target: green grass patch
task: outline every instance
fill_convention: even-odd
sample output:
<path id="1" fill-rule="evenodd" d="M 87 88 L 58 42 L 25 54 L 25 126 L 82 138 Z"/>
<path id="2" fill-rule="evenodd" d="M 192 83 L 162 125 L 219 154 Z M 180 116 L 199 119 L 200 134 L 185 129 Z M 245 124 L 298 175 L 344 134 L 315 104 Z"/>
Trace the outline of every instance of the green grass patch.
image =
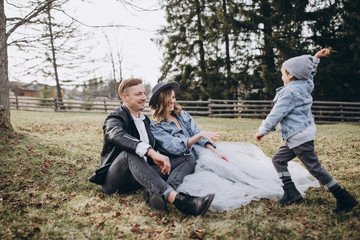
<path id="1" fill-rule="evenodd" d="M 235 210 L 223 212 L 208 212 L 204 218 L 183 215 L 170 204 L 167 212 L 153 210 L 144 203 L 141 190 L 131 194 L 103 195 L 97 185 L 87 182 L 87 177 L 91 175 L 99 164 L 102 145 L 102 125 L 106 115 L 100 114 L 89 114 L 12 111 L 11 119 L 15 132 L 0 132 L 0 239 L 161 239 L 360 239 L 360 226 L 359 207 L 348 213 L 332 214 L 331 209 L 336 202 L 331 194 L 322 188 L 312 188 L 307 191 L 305 199 L 299 204 L 284 207 L 280 207 L 273 201 L 266 199 L 248 204 Z M 315 146 L 322 164 L 335 178 L 359 200 L 360 196 L 360 125 L 337 124 L 335 125 L 319 125 Z M 261 143 L 255 142 L 254 135 L 262 120 L 252 119 L 218 119 L 196 118 L 201 129 L 208 131 L 223 131 L 220 141 L 232 141 L 249 142 L 257 145 L 270 157 L 282 144 L 279 132 L 265 137 Z"/>

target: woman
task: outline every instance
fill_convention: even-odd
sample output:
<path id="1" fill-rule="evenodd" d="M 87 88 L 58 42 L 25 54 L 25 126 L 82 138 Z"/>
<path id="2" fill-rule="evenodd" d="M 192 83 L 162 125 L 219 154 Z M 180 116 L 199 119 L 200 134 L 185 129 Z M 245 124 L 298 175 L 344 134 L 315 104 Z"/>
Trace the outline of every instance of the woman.
<path id="1" fill-rule="evenodd" d="M 151 98 L 149 104 L 153 111 L 153 121 L 150 127 L 151 131 L 161 147 L 159 149 L 163 154 L 177 156 L 191 154 L 197 159 L 197 163 L 194 174 L 186 176 L 183 182 L 177 190 L 188 192 L 193 195 L 202 195 L 215 192 L 215 197 L 210 209 L 215 210 L 230 210 L 246 204 L 253 200 L 258 200 L 261 198 L 279 198 L 282 194 L 282 185 L 272 164 L 271 159 L 266 156 L 261 150 L 254 145 L 247 143 L 218 143 L 215 145 L 213 141 L 219 138 L 221 132 L 205 132 L 201 131 L 192 117 L 177 105 L 175 95 L 178 90 L 178 84 L 174 82 L 166 83 L 160 82 L 153 88 Z M 300 176 L 294 182 L 303 194 L 310 186 L 318 187 L 319 183 L 302 167 L 297 163 L 292 163 L 288 165 L 291 172 L 298 172 L 292 176 Z"/>

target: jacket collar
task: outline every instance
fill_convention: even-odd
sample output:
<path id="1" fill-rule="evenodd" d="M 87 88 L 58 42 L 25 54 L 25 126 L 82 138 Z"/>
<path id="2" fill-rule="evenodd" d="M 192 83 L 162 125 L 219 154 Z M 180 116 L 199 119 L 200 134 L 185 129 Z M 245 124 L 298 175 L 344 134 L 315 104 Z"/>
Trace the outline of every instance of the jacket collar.
<path id="1" fill-rule="evenodd" d="M 121 105 L 122 110 L 126 113 L 127 117 L 130 121 L 133 121 L 132 116 L 129 110 L 125 104 Z"/>
<path id="2" fill-rule="evenodd" d="M 154 149 L 155 145 L 155 139 L 152 134 L 150 130 L 149 124 L 150 122 L 149 118 L 145 115 L 143 115 L 144 117 L 143 122 L 144 120 L 146 130 L 148 134 L 150 144 Z M 138 134 L 138 131 L 135 125 L 134 120 L 129 110 L 125 104 L 124 103 L 121 107 L 122 109 L 126 114 L 128 120 L 133 123 L 133 128 L 134 126 L 136 131 Z"/>

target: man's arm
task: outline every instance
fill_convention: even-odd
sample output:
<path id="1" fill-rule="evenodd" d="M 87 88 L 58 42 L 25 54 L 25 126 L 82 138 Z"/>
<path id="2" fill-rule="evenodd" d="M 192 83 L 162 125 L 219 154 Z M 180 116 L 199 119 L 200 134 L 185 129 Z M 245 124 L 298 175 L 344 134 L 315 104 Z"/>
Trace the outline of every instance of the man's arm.
<path id="1" fill-rule="evenodd" d="M 127 132 L 125 131 L 124 126 L 125 124 L 123 119 L 121 118 L 113 117 L 109 117 L 105 120 L 103 128 L 104 136 L 106 139 L 117 147 L 123 150 L 128 151 L 132 153 L 135 153 L 136 147 L 141 141 L 138 139 L 132 136 Z"/>
<path id="2" fill-rule="evenodd" d="M 151 157 L 155 164 L 159 166 L 160 167 L 162 171 L 160 172 L 163 174 L 169 174 L 171 169 L 171 167 L 170 162 L 168 157 L 157 152 L 153 149 L 150 147 L 147 152 L 146 155 L 150 157 Z"/>

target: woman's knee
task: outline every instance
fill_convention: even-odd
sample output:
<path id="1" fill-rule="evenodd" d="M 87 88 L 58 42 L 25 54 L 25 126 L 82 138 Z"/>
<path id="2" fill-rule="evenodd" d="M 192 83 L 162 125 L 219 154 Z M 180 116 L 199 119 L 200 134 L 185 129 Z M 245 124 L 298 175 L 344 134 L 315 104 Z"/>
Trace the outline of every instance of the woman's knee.
<path id="1" fill-rule="evenodd" d="M 187 155 L 184 160 L 185 161 L 186 161 L 189 166 L 194 167 L 195 167 L 196 163 L 196 162 L 195 158 L 191 155 Z"/>

